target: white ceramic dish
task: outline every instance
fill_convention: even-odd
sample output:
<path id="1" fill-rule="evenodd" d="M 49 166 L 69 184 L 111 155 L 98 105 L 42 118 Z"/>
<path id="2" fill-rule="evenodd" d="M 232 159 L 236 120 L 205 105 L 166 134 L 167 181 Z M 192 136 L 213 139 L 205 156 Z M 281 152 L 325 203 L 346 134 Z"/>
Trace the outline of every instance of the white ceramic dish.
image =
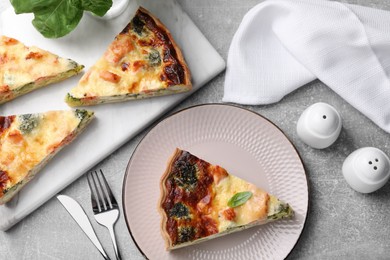
<path id="1" fill-rule="evenodd" d="M 213 104 L 198 106 L 184 110 L 169 117 L 157 124 L 143 139 L 134 152 L 127 169 L 123 187 L 123 205 L 126 219 L 131 235 L 142 253 L 149 259 L 283 259 L 289 254 L 300 236 L 306 219 L 308 204 L 308 187 L 304 168 L 301 160 L 292 144 L 276 126 L 266 119 L 255 113 L 235 106 Z M 160 216 L 157 210 L 157 206 L 160 194 L 159 187 L 159 181 L 165 169 L 168 160 L 176 147 L 186 150 L 214 164 L 220 165 L 230 172 L 259 186 L 289 203 L 294 209 L 296 214 L 293 219 L 280 221 L 242 231 L 193 246 L 169 252 L 165 251 L 165 244 L 160 233 Z"/>
<path id="2" fill-rule="evenodd" d="M 93 13 L 88 13 L 94 16 L 96 18 L 106 20 L 113 19 L 117 17 L 123 13 L 128 5 L 130 0 L 112 0 L 113 3 L 111 7 L 103 17 L 101 17 L 91 14 Z"/>
<path id="3" fill-rule="evenodd" d="M 53 52 L 64 57 L 71 58 L 86 66 L 86 71 L 104 52 L 107 46 L 132 18 L 139 4 L 151 11 L 169 28 L 173 36 L 182 50 L 191 72 L 194 90 L 190 93 L 90 107 L 96 113 L 96 118 L 81 136 L 57 155 L 11 202 L 0 208 L 0 229 L 4 230 L 9 228 L 56 194 L 151 123 L 202 86 L 225 68 L 225 62 L 181 8 L 174 0 L 155 1 L 150 0 L 131 1 L 124 13 L 116 18 L 108 21 L 98 20 L 88 15 L 84 15 L 82 20 L 75 31 L 63 38 L 57 39 L 47 39 L 40 35 L 31 24 L 32 14 L 16 15 L 11 7 L 0 15 L 0 33 L 18 39 L 28 45 L 35 45 Z M 81 76 L 77 76 L 62 82 L 40 89 L 0 106 L 0 115 L 40 112 L 50 110 L 69 109 L 64 100 L 66 93 L 76 84 Z"/>

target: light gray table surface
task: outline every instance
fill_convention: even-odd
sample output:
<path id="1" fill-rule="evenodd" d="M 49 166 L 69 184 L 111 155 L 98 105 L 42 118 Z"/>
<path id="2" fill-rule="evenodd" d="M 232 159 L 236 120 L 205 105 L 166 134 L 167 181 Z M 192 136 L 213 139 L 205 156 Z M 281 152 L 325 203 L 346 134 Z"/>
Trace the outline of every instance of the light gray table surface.
<path id="1" fill-rule="evenodd" d="M 243 106 L 259 113 L 274 122 L 288 137 L 296 147 L 305 165 L 309 188 L 309 210 L 305 227 L 299 241 L 287 259 L 390 259 L 390 183 L 375 193 L 363 195 L 353 191 L 344 180 L 341 171 L 343 161 L 351 152 L 360 147 L 375 146 L 390 155 L 390 142 L 389 135 L 379 128 L 322 83 L 317 80 L 292 93 L 276 104 L 263 106 Z M 7 232 L 0 232 L 0 259 L 100 259 L 100 255 L 62 207 L 54 197 Z M 233 36 L 246 12 L 261 1 L 257 0 L 196 0 L 179 0 L 183 8 L 226 61 L 230 43 Z M 320 101 L 333 105 L 340 113 L 343 119 L 343 128 L 340 136 L 336 143 L 327 149 L 315 150 L 301 142 L 296 133 L 296 123 L 300 115 L 307 106 Z M 149 129 L 146 129 L 137 136 L 96 166 L 94 169 L 103 169 L 117 199 L 121 202 L 122 183 L 128 161 L 139 141 L 143 138 Z M 191 106 L 206 103 L 221 103 L 225 73 L 222 73 L 203 88 L 180 104 L 172 112 Z M 120 250 L 124 259 L 144 259 L 130 237 L 122 212 L 120 219 L 115 228 L 117 233 Z M 85 208 L 90 207 L 90 196 L 86 178 L 84 175 L 60 193 L 74 197 Z M 390 10 L 390 2 L 386 0 L 343 0 L 346 2 Z M 96 222 L 92 221 L 100 239 L 110 255 L 113 256 L 108 232 Z M 0 10 L 4 7 L 4 3 L 0 3 Z"/>

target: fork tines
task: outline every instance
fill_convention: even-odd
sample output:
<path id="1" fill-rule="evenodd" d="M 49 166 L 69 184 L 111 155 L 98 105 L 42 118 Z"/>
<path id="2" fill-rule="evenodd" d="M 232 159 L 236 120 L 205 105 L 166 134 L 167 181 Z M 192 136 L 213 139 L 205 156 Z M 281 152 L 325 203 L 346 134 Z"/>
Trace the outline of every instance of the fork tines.
<path id="1" fill-rule="evenodd" d="M 91 194 L 92 205 L 94 213 L 102 212 L 117 207 L 117 203 L 105 178 L 103 173 L 100 168 L 100 174 L 96 171 L 88 173 L 87 177 L 89 188 L 90 186 Z"/>

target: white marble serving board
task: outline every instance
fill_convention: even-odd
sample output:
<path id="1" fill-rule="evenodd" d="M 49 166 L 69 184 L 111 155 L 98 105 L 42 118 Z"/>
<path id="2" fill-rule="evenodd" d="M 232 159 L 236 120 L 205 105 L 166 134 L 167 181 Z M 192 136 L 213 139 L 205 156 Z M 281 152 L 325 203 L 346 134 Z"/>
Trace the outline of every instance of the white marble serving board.
<path id="1" fill-rule="evenodd" d="M 130 139 L 152 122 L 161 116 L 222 71 L 225 67 L 225 62 L 177 3 L 173 0 L 156 1 L 152 0 L 130 1 L 130 5 L 122 15 L 113 20 L 106 21 L 97 19 L 89 15 L 85 14 L 78 27 L 69 35 L 60 39 L 47 39 L 40 35 L 31 24 L 33 16 L 29 14 L 15 15 L 11 7 L 0 15 L 0 33 L 18 39 L 28 45 L 35 45 L 53 52 L 61 56 L 73 59 L 84 65 L 86 71 L 102 54 L 108 45 L 130 20 L 138 7 L 142 5 L 153 13 L 168 27 L 184 54 L 192 75 L 194 90 L 189 93 L 127 102 L 90 107 L 96 114 L 96 118 L 83 134 L 67 147 L 62 150 L 12 201 L 5 205 L 0 207 L 0 230 L 6 230 L 26 216 L 79 177 Z M 50 110 L 69 109 L 63 100 L 65 95 L 72 87 L 76 85 L 81 75 L 62 82 L 46 87 L 31 93 L 0 106 L 0 115 L 40 112 Z"/>

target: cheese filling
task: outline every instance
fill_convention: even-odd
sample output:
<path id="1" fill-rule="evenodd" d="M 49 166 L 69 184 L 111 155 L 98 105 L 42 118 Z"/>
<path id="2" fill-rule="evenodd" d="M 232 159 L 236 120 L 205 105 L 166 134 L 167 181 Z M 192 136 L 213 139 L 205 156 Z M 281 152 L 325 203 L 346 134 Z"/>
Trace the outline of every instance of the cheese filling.
<path id="1" fill-rule="evenodd" d="M 218 228 L 219 232 L 222 232 L 229 228 L 244 225 L 258 220 L 266 219 L 267 215 L 267 204 L 269 197 L 267 193 L 261 190 L 254 185 L 232 175 L 229 175 L 215 185 L 215 195 L 212 207 L 214 208 L 213 212 L 215 212 L 213 218 L 218 220 Z M 251 198 L 242 205 L 234 208 L 228 207 L 228 202 L 235 194 L 244 191 L 249 191 L 253 194 Z"/>
<path id="2" fill-rule="evenodd" d="M 76 69 L 77 64 L 67 59 L 62 58 L 49 52 L 33 46 L 29 47 L 26 46 L 22 43 L 12 38 L 9 38 L 5 36 L 1 36 L 0 41 L 0 93 L 5 90 L 15 90 L 27 84 L 38 81 L 43 80 L 48 77 L 52 77 L 72 69 Z"/>
<path id="3" fill-rule="evenodd" d="M 104 54 L 89 70 L 81 79 L 76 87 L 69 92 L 67 99 L 67 103 L 71 105 L 104 103 L 136 98 L 140 98 L 186 91 L 192 87 L 189 81 L 189 72 L 185 72 L 186 64 L 177 56 L 181 56 L 181 52 L 174 45 L 170 35 L 163 26 L 144 9 L 140 8 L 133 19 L 125 28 L 122 32 L 117 35 Z M 174 88 L 174 86 L 180 86 L 180 88 Z M 141 97 L 135 96 L 131 94 L 136 94 Z"/>
<path id="4" fill-rule="evenodd" d="M 30 170 L 39 164 L 42 160 L 55 151 L 61 146 L 65 145 L 66 139 L 77 128 L 80 123 L 80 118 L 77 117 L 73 111 L 54 111 L 42 114 L 35 114 L 15 116 L 14 120 L 10 127 L 1 133 L 0 130 L 0 145 L 1 149 L 0 158 L 0 170 L 8 173 L 8 180 L 4 188 L 6 189 L 23 180 Z"/>

